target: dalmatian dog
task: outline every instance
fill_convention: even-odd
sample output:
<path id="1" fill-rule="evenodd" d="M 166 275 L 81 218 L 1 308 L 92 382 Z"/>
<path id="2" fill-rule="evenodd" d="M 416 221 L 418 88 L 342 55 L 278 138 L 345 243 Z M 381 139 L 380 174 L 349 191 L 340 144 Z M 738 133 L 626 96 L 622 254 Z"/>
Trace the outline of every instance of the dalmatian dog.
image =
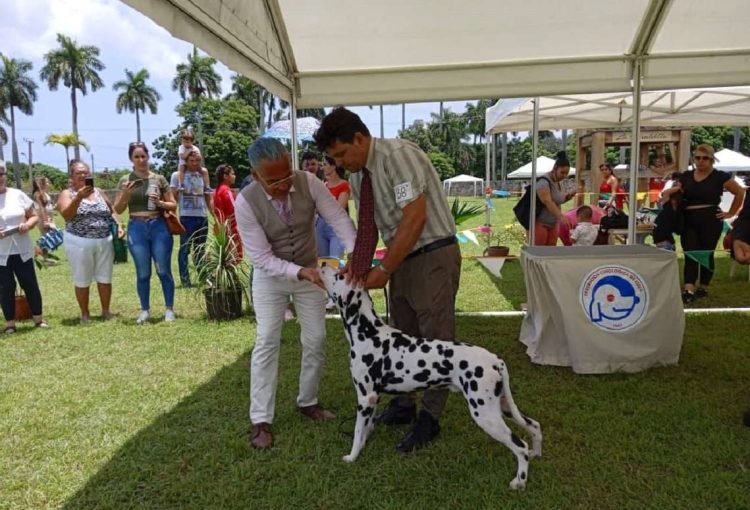
<path id="1" fill-rule="evenodd" d="M 376 314 L 370 297 L 366 291 L 347 284 L 344 277 L 331 267 L 325 265 L 321 270 L 321 276 L 329 295 L 339 310 L 350 346 L 350 369 L 358 401 L 356 422 L 351 452 L 342 459 L 351 463 L 357 458 L 374 426 L 373 418 L 381 393 L 404 393 L 433 388 L 447 388 L 463 394 L 469 406 L 469 412 L 476 423 L 489 435 L 509 448 L 517 458 L 517 474 L 510 484 L 510 489 L 523 489 L 526 485 L 529 458 L 541 456 L 542 433 L 539 423 L 521 413 L 514 403 L 509 384 L 508 371 L 504 362 L 494 354 L 481 347 L 459 342 L 432 340 L 414 337 L 385 324 Z M 531 435 L 532 449 L 503 422 L 503 415 L 512 419 Z"/>

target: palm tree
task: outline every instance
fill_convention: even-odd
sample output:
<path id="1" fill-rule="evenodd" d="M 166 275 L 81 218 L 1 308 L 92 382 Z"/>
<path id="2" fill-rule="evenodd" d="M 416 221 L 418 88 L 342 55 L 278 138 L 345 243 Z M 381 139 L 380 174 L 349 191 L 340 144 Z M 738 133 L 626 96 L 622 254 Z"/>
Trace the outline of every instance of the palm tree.
<path id="1" fill-rule="evenodd" d="M 72 147 L 78 148 L 82 145 L 87 151 L 91 149 L 88 143 L 81 139 L 75 133 L 71 133 L 67 134 L 49 134 L 46 138 L 44 143 L 45 145 L 58 144 L 64 147 L 66 155 L 66 168 L 70 168 L 70 163 L 69 148 Z"/>
<path id="2" fill-rule="evenodd" d="M 187 63 L 181 63 L 176 66 L 177 73 L 172 83 L 172 89 L 178 91 L 183 100 L 188 98 L 197 100 L 204 94 L 210 98 L 221 94 L 221 77 L 214 69 L 214 65 L 218 62 L 212 57 L 199 55 L 196 47 L 193 47 L 193 52 L 187 56 Z"/>
<path id="3" fill-rule="evenodd" d="M 137 141 L 141 141 L 140 111 L 145 112 L 147 107 L 152 114 L 157 114 L 157 102 L 162 98 L 157 90 L 146 83 L 150 76 L 148 71 L 144 68 L 134 74 L 131 70 L 125 70 L 126 80 L 117 81 L 113 86 L 113 91 L 124 90 L 118 96 L 116 102 L 116 108 L 118 113 L 122 113 L 123 109 L 136 113 L 137 137 Z"/>
<path id="4" fill-rule="evenodd" d="M 198 118 L 198 146 L 202 147 L 202 128 L 200 112 L 200 100 L 203 95 L 210 97 L 221 95 L 221 76 L 215 71 L 214 66 L 217 62 L 213 57 L 199 55 L 196 47 L 194 45 L 192 54 L 188 54 L 186 63 L 181 63 L 176 66 L 176 75 L 172 83 L 172 89 L 178 91 L 183 101 L 189 97 L 197 102 Z"/>
<path id="5" fill-rule="evenodd" d="M 24 114 L 29 115 L 33 114 L 33 103 L 37 97 L 36 93 L 37 85 L 27 73 L 34 67 L 30 61 L 10 58 L 1 54 L 2 66 L 0 70 L 0 103 L 3 107 L 3 111 L 7 106 L 10 110 L 10 119 L 14 176 L 17 186 L 21 188 L 21 177 L 19 163 L 19 153 L 16 140 L 15 111 L 16 108 Z"/>
<path id="6" fill-rule="evenodd" d="M 0 125 L 0 161 L 4 161 L 4 147 L 8 142 L 8 135 L 6 130 Z"/>
<path id="7" fill-rule="evenodd" d="M 98 58 L 100 51 L 96 46 L 90 45 L 79 46 L 74 40 L 58 32 L 57 37 L 60 48 L 48 52 L 44 57 L 46 63 L 40 73 L 40 78 L 46 81 L 50 90 L 57 90 L 61 80 L 64 86 L 71 89 L 72 119 L 73 134 L 79 137 L 77 121 L 78 113 L 76 90 L 80 90 L 83 96 L 87 94 L 89 84 L 92 93 L 105 86 L 98 73 L 106 67 Z M 75 145 L 75 158 L 80 160 L 80 150 L 78 145 Z"/>

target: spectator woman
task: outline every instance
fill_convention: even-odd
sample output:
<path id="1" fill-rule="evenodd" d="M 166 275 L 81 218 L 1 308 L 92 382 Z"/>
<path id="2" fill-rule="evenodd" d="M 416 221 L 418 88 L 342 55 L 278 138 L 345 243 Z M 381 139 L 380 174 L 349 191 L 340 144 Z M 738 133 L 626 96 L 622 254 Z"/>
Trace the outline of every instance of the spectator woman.
<path id="1" fill-rule="evenodd" d="M 350 184 L 343 177 L 343 169 L 337 168 L 334 160 L 326 156 L 323 168 L 326 187 L 342 208 L 348 212 L 348 203 L 351 192 Z M 327 257 L 341 259 L 344 253 L 344 246 L 336 236 L 331 227 L 327 224 L 323 218 L 319 216 L 316 222 L 316 233 L 318 253 L 318 257 Z"/>
<path id="2" fill-rule="evenodd" d="M 216 218 L 220 222 L 230 221 L 230 230 L 238 255 L 238 260 L 242 260 L 243 252 L 242 243 L 237 230 L 235 215 L 234 202 L 235 198 L 231 189 L 235 182 L 236 178 L 235 170 L 229 164 L 222 164 L 217 167 L 216 174 L 217 187 L 214 194 L 214 205 Z"/>
<path id="3" fill-rule="evenodd" d="M 695 149 L 693 156 L 693 170 L 680 173 L 680 180 L 671 188 L 663 192 L 663 201 L 669 200 L 670 195 L 681 190 L 683 195 L 684 215 L 683 219 L 684 223 L 681 235 L 681 245 L 686 254 L 684 264 L 684 289 L 682 295 L 683 303 L 688 304 L 708 295 L 708 288 L 714 272 L 714 251 L 722 233 L 724 220 L 735 216 L 743 202 L 745 190 L 733 179 L 730 173 L 714 169 L 714 149 L 710 145 L 702 144 Z M 722 211 L 719 207 L 724 189 L 734 194 L 734 199 L 728 212 Z M 688 252 L 708 252 L 707 267 L 700 267 L 698 261 Z M 695 287 L 699 279 L 699 287 Z"/>
<path id="4" fill-rule="evenodd" d="M 110 308 L 112 288 L 112 275 L 114 259 L 114 250 L 110 223 L 114 221 L 118 227 L 118 236 L 122 237 L 124 232 L 106 194 L 91 184 L 86 184 L 86 180 L 91 177 L 91 172 L 87 164 L 80 160 L 72 160 L 69 167 L 71 182 L 70 188 L 62 191 L 59 196 L 57 206 L 66 223 L 64 235 L 64 247 L 70 266 L 75 290 L 75 294 L 80 310 L 80 323 L 85 324 L 90 321 L 89 302 L 89 291 L 92 280 L 96 280 L 101 306 L 101 315 L 104 320 L 112 319 Z"/>
<path id="5" fill-rule="evenodd" d="M 574 197 L 576 192 L 566 192 L 562 184 L 569 174 L 570 166 L 566 153 L 562 150 L 558 154 L 552 169 L 548 174 L 537 180 L 536 189 L 538 198 L 542 203 L 542 211 L 536 216 L 534 244 L 538 246 L 556 246 L 558 239 L 558 222 L 562 222 L 571 229 L 571 221 L 563 214 L 560 205 Z"/>
<path id="6" fill-rule="evenodd" d="M 113 209 L 119 214 L 128 209 L 129 217 L 127 232 L 128 246 L 136 266 L 137 288 L 141 311 L 135 323 L 142 324 L 150 320 L 150 296 L 151 260 L 156 264 L 156 271 L 161 283 L 166 308 L 164 318 L 168 323 L 176 319 L 173 309 L 175 285 L 171 270 L 171 257 L 173 245 L 173 238 L 167 227 L 162 210 L 176 210 L 176 202 L 165 178 L 150 171 L 148 149 L 142 141 L 129 144 L 128 155 L 133 165 L 134 171 L 120 179 L 119 190 Z"/>
<path id="7" fill-rule="evenodd" d="M 599 199 L 601 208 L 606 209 L 614 205 L 618 211 L 622 211 L 624 206 L 625 192 L 621 187 L 620 182 L 614 173 L 613 167 L 611 163 L 605 163 L 599 166 L 602 177 L 602 181 L 599 190 Z"/>
<path id="8" fill-rule="evenodd" d="M 4 162 L 0 160 L 0 303 L 6 323 L 4 333 L 9 334 L 16 333 L 15 316 L 16 278 L 26 296 L 36 327 L 48 328 L 48 324 L 42 316 L 42 298 L 35 272 L 33 257 L 33 246 L 28 233 L 36 224 L 38 220 L 33 203 L 26 194 L 17 189 L 7 187 L 7 170 Z"/>
<path id="9" fill-rule="evenodd" d="M 48 192 L 50 183 L 46 176 L 38 176 L 33 179 L 32 190 L 32 199 L 36 208 L 38 219 L 37 227 L 39 228 L 41 234 L 43 235 L 55 228 L 54 215 L 54 206 Z"/>

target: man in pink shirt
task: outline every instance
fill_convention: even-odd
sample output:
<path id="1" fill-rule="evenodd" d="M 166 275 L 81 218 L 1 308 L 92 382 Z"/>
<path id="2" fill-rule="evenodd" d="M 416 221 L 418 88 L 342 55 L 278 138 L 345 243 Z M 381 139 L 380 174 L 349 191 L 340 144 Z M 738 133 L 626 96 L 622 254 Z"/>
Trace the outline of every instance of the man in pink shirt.
<path id="1" fill-rule="evenodd" d="M 302 355 L 297 406 L 303 415 L 314 420 L 328 420 L 336 417 L 318 403 L 318 389 L 324 363 L 325 319 L 326 297 L 317 267 L 317 254 L 314 223 L 316 211 L 329 224 L 350 253 L 353 249 L 356 235 L 352 221 L 315 174 L 293 170 L 289 154 L 283 144 L 272 138 L 260 138 L 249 147 L 248 154 L 255 181 L 240 192 L 235 203 L 235 216 L 244 247 L 253 264 L 252 298 L 256 316 L 257 334 L 251 360 L 250 415 L 252 426 L 250 441 L 252 447 L 259 449 L 270 448 L 273 443 L 271 428 L 274 416 L 279 350 L 285 311 L 289 298 L 293 297 L 301 328 Z"/>

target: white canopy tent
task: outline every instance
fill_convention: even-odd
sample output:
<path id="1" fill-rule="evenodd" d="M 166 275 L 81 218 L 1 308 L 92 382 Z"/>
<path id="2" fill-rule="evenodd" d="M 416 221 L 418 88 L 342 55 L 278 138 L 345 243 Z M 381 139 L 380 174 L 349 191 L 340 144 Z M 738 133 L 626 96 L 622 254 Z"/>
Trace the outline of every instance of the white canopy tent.
<path id="1" fill-rule="evenodd" d="M 558 0 L 475 0 L 471 2 L 420 0 L 400 1 L 330 0 L 122 0 L 166 28 L 172 35 L 189 41 L 243 75 L 249 77 L 291 104 L 293 117 L 299 107 L 512 97 L 633 91 L 634 111 L 639 113 L 641 91 L 701 87 L 746 86 L 750 83 L 750 13 L 746 0 L 725 0 L 711 3 L 694 0 L 631 0 L 627 2 L 576 0 L 561 10 Z M 632 153 L 635 162 L 639 153 L 640 115 L 634 115 Z M 550 36 L 571 25 L 586 29 L 567 31 L 564 37 Z M 695 37 L 694 26 L 711 37 Z M 292 150 L 296 153 L 296 133 L 292 135 Z M 636 226 L 631 214 L 631 232 Z M 532 215 L 537 202 L 532 200 Z"/>
<path id="2" fill-rule="evenodd" d="M 729 172 L 750 172 L 750 158 L 738 152 L 725 148 L 715 153 L 716 161 L 713 168 Z"/>
<path id="3" fill-rule="evenodd" d="M 555 160 L 545 156 L 541 156 L 537 158 L 536 173 L 537 177 L 548 174 L 553 168 Z M 532 162 L 529 162 L 508 174 L 507 179 L 530 179 L 532 176 Z M 576 172 L 575 168 L 571 167 L 570 169 L 569 176 L 574 176 Z"/>
<path id="4" fill-rule="evenodd" d="M 447 195 L 450 195 L 452 185 L 462 183 L 472 183 L 474 192 L 473 196 L 478 196 L 481 194 L 484 181 L 483 179 L 464 174 L 463 174 L 444 180 L 443 183 L 444 190 Z"/>
<path id="5" fill-rule="evenodd" d="M 626 2 L 578 0 L 561 9 L 558 0 L 475 0 L 471 2 L 422 0 L 341 1 L 336 0 L 122 0 L 166 28 L 174 36 L 192 42 L 234 70 L 253 79 L 283 99 L 305 107 L 506 97 L 631 91 L 634 61 L 642 64 L 643 90 L 697 87 L 740 86 L 750 85 L 750 11 L 745 0 L 724 0 L 710 3 L 693 0 L 630 0 Z M 561 27 L 586 27 L 565 32 L 565 37 L 552 37 Z M 711 37 L 697 37 L 691 27 L 697 26 Z"/>

